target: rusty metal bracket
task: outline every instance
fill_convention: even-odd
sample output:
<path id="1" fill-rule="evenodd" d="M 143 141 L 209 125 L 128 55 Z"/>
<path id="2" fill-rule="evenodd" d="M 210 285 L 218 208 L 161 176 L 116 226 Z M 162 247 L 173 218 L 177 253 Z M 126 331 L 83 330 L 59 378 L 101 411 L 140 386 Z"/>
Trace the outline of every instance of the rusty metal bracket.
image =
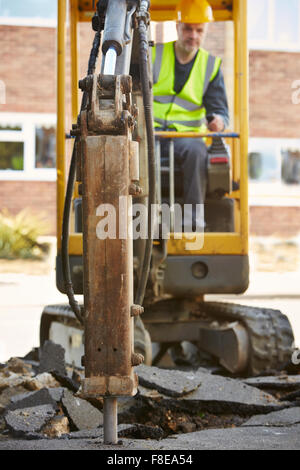
<path id="1" fill-rule="evenodd" d="M 99 75 L 95 74 L 86 77 L 79 82 L 80 89 L 88 93 L 87 108 L 87 124 L 89 135 L 128 135 L 132 132 L 135 125 L 138 112 L 137 108 L 132 102 L 132 78 L 128 75 Z M 72 132 L 74 136 L 74 128 Z"/>

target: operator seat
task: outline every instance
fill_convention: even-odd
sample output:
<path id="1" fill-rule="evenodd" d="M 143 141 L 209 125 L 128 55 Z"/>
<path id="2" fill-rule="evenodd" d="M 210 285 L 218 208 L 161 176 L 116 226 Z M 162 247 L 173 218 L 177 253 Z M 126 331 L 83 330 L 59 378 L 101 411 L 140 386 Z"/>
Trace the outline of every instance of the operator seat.
<path id="1" fill-rule="evenodd" d="M 231 181 L 231 165 L 230 152 L 228 147 L 220 137 L 212 137 L 212 143 L 208 148 L 207 171 L 207 189 L 204 207 L 205 227 L 206 232 L 235 232 L 234 215 L 234 199 L 227 197 L 233 186 L 235 190 L 236 183 Z M 168 151 L 161 155 L 161 203 L 170 204 L 170 186 L 169 181 L 170 169 L 169 160 L 170 156 Z M 184 202 L 182 168 L 175 163 L 174 168 L 174 182 L 175 202 L 183 206 Z"/>

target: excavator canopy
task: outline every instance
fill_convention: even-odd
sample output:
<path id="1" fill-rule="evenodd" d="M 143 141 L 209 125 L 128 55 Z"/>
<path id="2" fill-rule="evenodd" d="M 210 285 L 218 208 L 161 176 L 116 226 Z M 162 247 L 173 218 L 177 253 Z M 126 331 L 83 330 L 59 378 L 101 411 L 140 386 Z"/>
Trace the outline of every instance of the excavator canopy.
<path id="1" fill-rule="evenodd" d="M 181 0 L 151 0 L 151 5 L 150 12 L 152 21 L 172 21 L 177 20 L 177 8 Z M 234 0 L 209 0 L 209 4 L 213 10 L 213 16 L 215 21 L 224 21 L 233 19 L 232 13 Z M 89 21 L 93 13 L 97 2 L 94 0 L 78 0 L 78 7 L 80 14 L 80 21 Z M 193 0 L 185 0 L 186 4 L 195 2 Z"/>

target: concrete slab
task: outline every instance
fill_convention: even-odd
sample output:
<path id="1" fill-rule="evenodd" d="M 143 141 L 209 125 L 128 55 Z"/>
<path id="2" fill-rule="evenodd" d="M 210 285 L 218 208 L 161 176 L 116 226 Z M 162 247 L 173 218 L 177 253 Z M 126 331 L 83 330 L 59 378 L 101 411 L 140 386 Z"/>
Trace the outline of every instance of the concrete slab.
<path id="1" fill-rule="evenodd" d="M 281 403 L 274 398 L 273 396 L 253 387 L 247 385 L 239 380 L 213 375 L 201 374 L 202 378 L 202 383 L 198 389 L 182 399 L 181 401 L 189 404 L 189 407 L 201 407 L 205 406 L 205 409 L 214 413 L 225 412 L 241 413 L 242 414 L 248 413 L 252 414 L 256 412 L 259 413 L 265 413 L 269 411 L 274 411 L 283 407 Z"/>
<path id="2" fill-rule="evenodd" d="M 17 386 L 15 387 L 11 387 L 7 388 L 3 391 L 0 394 L 0 413 L 1 415 L 1 410 L 4 411 L 7 406 L 11 403 L 11 399 L 20 395 L 26 394 L 28 391 L 25 387 L 21 386 Z"/>
<path id="3" fill-rule="evenodd" d="M 42 428 L 51 418 L 55 416 L 56 412 L 53 406 L 49 405 L 42 405 L 38 406 L 14 410 L 10 410 L 5 414 L 4 418 L 8 429 L 12 432 L 14 436 L 23 436 L 29 433 L 35 433 L 39 432 Z"/>
<path id="4" fill-rule="evenodd" d="M 136 373 L 138 374 L 139 382 L 142 386 L 149 388 L 153 388 L 162 393 L 168 396 L 175 397 L 181 397 L 197 389 L 200 385 L 203 379 L 203 374 L 198 375 L 194 372 L 186 372 L 175 370 L 163 369 L 142 365 L 136 368 Z"/>
<path id="5" fill-rule="evenodd" d="M 52 376 L 64 387 L 75 393 L 79 390 L 80 386 L 80 384 L 72 379 L 72 378 L 64 374 L 62 374 L 56 371 L 52 371 Z"/>
<path id="6" fill-rule="evenodd" d="M 247 421 L 241 426 L 288 426 L 300 423 L 300 407 L 295 407 L 273 412 L 269 413 L 266 415 L 257 415 L 250 418 L 251 419 Z"/>
<path id="7" fill-rule="evenodd" d="M 62 375 L 66 375 L 65 353 L 65 349 L 60 345 L 55 343 L 50 340 L 46 340 L 41 350 L 41 353 L 39 371 L 40 373 L 47 372 L 56 371 Z"/>
<path id="8" fill-rule="evenodd" d="M 246 384 L 242 380 L 228 378 L 204 373 L 198 370 L 195 375 L 198 384 L 198 388 L 183 396 L 169 396 L 160 390 L 167 390 L 167 384 L 170 383 L 169 376 L 169 372 L 160 368 L 160 373 L 155 376 L 155 380 L 151 381 L 152 389 L 144 386 L 139 386 L 139 397 L 142 399 L 157 401 L 164 404 L 178 408 L 193 412 L 200 409 L 208 411 L 216 414 L 221 413 L 234 413 L 243 414 L 266 413 L 284 408 L 287 405 L 278 401 L 273 396 Z M 161 385 L 161 379 L 163 384 Z"/>
<path id="9" fill-rule="evenodd" d="M 65 389 L 62 401 L 63 408 L 71 423 L 77 430 L 84 430 L 93 429 L 103 425 L 103 414 L 89 403 L 89 402 L 73 395 L 69 390 Z"/>
<path id="10" fill-rule="evenodd" d="M 292 390 L 296 390 L 300 389 L 300 375 L 283 375 L 279 376 L 275 376 L 257 377 L 245 379 L 243 382 L 248 385 L 253 386 L 257 388 L 264 389 L 272 389 L 285 390 L 283 389 Z"/>
<path id="11" fill-rule="evenodd" d="M 34 392 L 29 392 L 20 396 L 16 396 L 11 399 L 11 404 L 7 405 L 7 410 L 13 410 L 26 408 L 43 405 L 51 405 L 55 409 L 57 409 L 57 403 L 61 400 L 64 390 L 63 388 L 48 389 L 44 388 Z"/>

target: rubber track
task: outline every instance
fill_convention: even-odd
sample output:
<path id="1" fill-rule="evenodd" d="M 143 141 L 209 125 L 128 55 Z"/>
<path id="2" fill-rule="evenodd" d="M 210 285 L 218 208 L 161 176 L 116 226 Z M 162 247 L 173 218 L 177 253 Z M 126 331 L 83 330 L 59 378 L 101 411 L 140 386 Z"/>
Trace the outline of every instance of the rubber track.
<path id="1" fill-rule="evenodd" d="M 290 363 L 294 344 L 294 338 L 292 329 L 288 318 L 278 310 L 266 308 L 251 307 L 239 304 L 216 302 L 204 302 L 201 306 L 207 315 L 220 319 L 240 321 L 246 328 L 249 334 L 251 348 L 248 369 L 248 374 L 254 376 L 269 370 L 277 370 L 285 365 Z"/>

